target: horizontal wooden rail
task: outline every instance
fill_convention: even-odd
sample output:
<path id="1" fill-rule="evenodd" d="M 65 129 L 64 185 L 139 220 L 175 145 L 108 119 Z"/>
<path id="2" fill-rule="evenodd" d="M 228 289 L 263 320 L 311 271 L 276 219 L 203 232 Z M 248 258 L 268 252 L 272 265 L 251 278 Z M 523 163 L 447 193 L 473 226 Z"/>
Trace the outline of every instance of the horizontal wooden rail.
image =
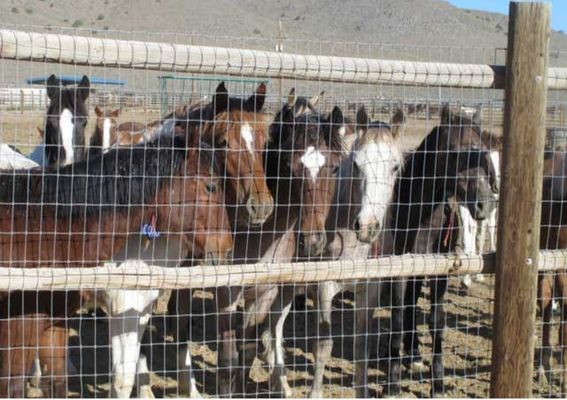
<path id="1" fill-rule="evenodd" d="M 242 286 L 279 283 L 296 284 L 334 280 L 372 279 L 399 277 L 466 274 L 494 272 L 494 252 L 481 256 L 429 255 L 411 254 L 356 261 L 340 261 L 272 264 L 255 264 L 169 268 L 150 266 L 140 261 L 128 261 L 121 264 L 109 263 L 97 268 L 46 268 L 36 269 L 0 268 L 0 290 L 54 290 L 95 289 L 160 289 L 209 288 L 225 286 Z M 567 269 L 567 251 L 546 251 L 540 253 L 538 266 L 540 271 Z"/>
<path id="2" fill-rule="evenodd" d="M 0 29 L 0 58 L 80 65 L 115 67 L 150 70 L 201 73 L 276 78 L 285 78 L 364 83 L 381 83 L 479 88 L 503 88 L 505 67 L 480 64 L 469 64 L 401 61 L 328 56 L 304 55 L 255 50 L 153 42 L 130 41 L 47 33 L 26 32 Z M 552 89 L 567 89 L 567 68 L 549 68 L 548 87 Z"/>

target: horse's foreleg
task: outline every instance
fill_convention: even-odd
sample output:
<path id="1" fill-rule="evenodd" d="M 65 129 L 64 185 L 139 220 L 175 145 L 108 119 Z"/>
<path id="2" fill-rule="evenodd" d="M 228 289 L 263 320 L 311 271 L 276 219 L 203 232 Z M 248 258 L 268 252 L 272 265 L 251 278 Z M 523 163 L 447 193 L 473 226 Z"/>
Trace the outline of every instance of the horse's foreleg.
<path id="1" fill-rule="evenodd" d="M 332 354 L 333 343 L 331 333 L 332 300 L 337 292 L 335 289 L 335 282 L 325 282 L 318 285 L 314 290 L 314 294 L 315 310 L 317 310 L 318 320 L 318 331 L 315 340 L 313 352 L 315 360 L 313 385 L 309 397 L 314 398 L 321 398 L 323 393 L 323 377 L 325 368 Z"/>
<path id="2" fill-rule="evenodd" d="M 150 371 L 148 367 L 148 363 L 147 358 L 144 354 L 140 354 L 139 357 L 136 369 L 137 371 L 136 375 L 137 379 L 137 398 L 153 398 L 155 397 L 151 388 Z"/>
<path id="3" fill-rule="evenodd" d="M 433 354 L 431 372 L 432 385 L 431 390 L 432 397 L 437 396 L 443 396 L 445 391 L 444 382 L 443 349 L 443 337 L 445 325 L 444 304 L 444 298 L 447 288 L 448 277 L 444 276 L 432 277 L 430 282 L 431 290 L 430 299 L 431 297 L 431 312 L 429 322 L 430 333 L 432 337 L 433 347 Z"/>
<path id="4" fill-rule="evenodd" d="M 43 328 L 38 320 L 34 320 L 34 316 L 27 315 L 27 320 L 24 318 L 7 318 L 0 321 L 0 397 L 5 398 L 11 397 L 20 398 L 25 398 L 25 389 L 27 374 L 30 370 L 37 353 L 37 344 L 36 339 Z M 43 314 L 40 318 L 47 318 Z"/>
<path id="5" fill-rule="evenodd" d="M 419 350 L 419 342 L 416 317 L 417 311 L 417 303 L 422 291 L 423 282 L 423 278 L 416 278 L 408 282 L 404 298 L 404 303 L 403 331 L 404 333 L 403 338 L 406 355 L 404 361 L 404 365 L 413 373 L 417 374 L 424 373 L 426 369 Z"/>
<path id="6" fill-rule="evenodd" d="M 119 291 L 110 303 L 111 316 L 109 320 L 112 354 L 112 366 L 113 380 L 111 388 L 111 397 L 129 398 L 135 383 L 142 337 L 150 317 L 153 304 L 157 297 L 157 291 Z"/>
<path id="7" fill-rule="evenodd" d="M 400 355 L 404 323 L 404 295 L 406 290 L 407 282 L 403 279 L 396 279 L 391 282 L 392 310 L 390 341 L 388 360 L 388 376 L 389 382 L 388 387 L 384 389 L 384 396 L 397 396 L 400 392 L 401 369 L 400 367 L 401 359 Z"/>
<path id="8" fill-rule="evenodd" d="M 217 294 L 216 299 L 218 310 L 219 344 L 218 359 L 219 395 L 225 396 L 229 396 L 235 391 L 236 375 L 235 370 L 238 366 L 238 354 L 236 346 L 236 327 L 237 323 L 234 317 L 236 313 L 237 308 L 242 292 L 242 288 L 232 287 L 222 287 L 217 289 Z"/>
<path id="9" fill-rule="evenodd" d="M 295 287 L 291 286 L 284 286 L 280 288 L 278 296 L 275 300 L 271 309 L 268 328 L 262 335 L 262 341 L 265 347 L 265 351 L 262 358 L 268 363 L 270 370 L 270 382 L 271 392 L 276 394 L 281 394 L 286 397 L 292 397 L 292 392 L 288 383 L 285 368 L 285 350 L 283 346 L 283 329 L 288 313 L 289 315 L 295 294 Z"/>
<path id="10" fill-rule="evenodd" d="M 560 272 L 556 278 L 558 291 L 561 297 L 561 310 L 560 333 L 560 345 L 562 349 L 562 371 L 561 392 L 561 396 L 567 396 L 567 272 Z"/>
<path id="11" fill-rule="evenodd" d="M 372 325 L 374 307 L 379 306 L 380 292 L 380 282 L 367 282 L 369 283 L 357 284 L 355 291 L 355 302 L 356 306 L 355 319 L 355 333 L 354 337 L 355 355 L 355 372 L 356 398 L 370 398 L 368 388 L 368 355 L 372 349 L 367 340 L 372 336 L 369 331 Z"/>
<path id="12" fill-rule="evenodd" d="M 277 296 L 279 290 L 278 286 L 271 285 L 267 286 L 258 286 L 253 289 L 254 291 L 251 300 L 245 295 L 246 300 L 244 308 L 242 336 L 238 339 L 239 365 L 236 378 L 237 388 L 237 393 L 246 394 L 247 380 L 254 360 L 258 352 L 257 340 L 258 338 L 258 330 L 269 314 L 273 303 Z"/>
<path id="13" fill-rule="evenodd" d="M 191 299 L 192 293 L 190 289 L 173 290 L 168 303 L 168 310 L 169 320 L 168 328 L 174 338 L 174 341 L 177 345 L 177 357 L 178 375 L 177 379 L 179 395 L 186 395 L 190 397 L 196 397 L 200 396 L 196 386 L 196 381 L 194 377 L 189 346 L 189 329 L 191 306 Z"/>
<path id="14" fill-rule="evenodd" d="M 60 398 L 66 397 L 67 393 L 67 377 L 69 373 L 67 370 L 67 345 L 68 331 L 65 327 L 59 326 L 51 326 L 40 334 L 39 341 L 39 359 L 43 376 L 41 380 L 41 388 L 44 396 Z"/>
<path id="15" fill-rule="evenodd" d="M 550 339 L 551 327 L 553 292 L 553 276 L 548 274 L 542 274 L 539 279 L 538 286 L 538 300 L 540 311 L 542 314 L 542 338 L 538 371 L 539 379 L 543 380 L 547 380 L 548 383 L 551 383 L 551 366 L 552 348 Z"/>

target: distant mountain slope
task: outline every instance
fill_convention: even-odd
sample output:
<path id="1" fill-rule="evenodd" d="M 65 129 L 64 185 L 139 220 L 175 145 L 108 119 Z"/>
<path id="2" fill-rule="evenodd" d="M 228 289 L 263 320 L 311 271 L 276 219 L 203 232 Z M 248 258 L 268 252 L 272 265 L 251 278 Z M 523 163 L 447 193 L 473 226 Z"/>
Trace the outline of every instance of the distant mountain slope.
<path id="1" fill-rule="evenodd" d="M 493 51 L 506 46 L 507 16 L 500 14 L 459 9 L 442 0 L 208 0 L 77 0 L 69 1 L 47 0 L 1 0 L 0 5 L 0 26 L 16 25 L 22 29 L 27 25 L 76 28 L 80 34 L 177 42 L 186 43 L 192 40 L 197 44 L 216 44 L 224 46 L 273 49 L 276 43 L 278 20 L 282 19 L 285 33 L 284 51 L 374 57 L 463 62 L 503 62 L 504 51 Z M 552 37 L 552 65 L 567 66 L 567 35 L 555 32 Z M 13 65 L 6 64 L 3 68 L 4 81 L 14 73 L 25 74 L 25 68 L 16 71 Z M 31 73 L 42 69 L 34 66 Z M 131 36 L 130 31 L 142 32 Z"/>

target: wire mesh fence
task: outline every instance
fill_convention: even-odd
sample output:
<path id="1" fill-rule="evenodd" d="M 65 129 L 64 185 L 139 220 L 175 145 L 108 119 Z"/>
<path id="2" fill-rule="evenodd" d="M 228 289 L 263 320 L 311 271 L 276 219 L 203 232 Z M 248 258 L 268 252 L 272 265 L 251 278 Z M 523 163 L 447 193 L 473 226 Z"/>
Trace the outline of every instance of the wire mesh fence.
<path id="1" fill-rule="evenodd" d="M 497 70 L 489 66 L 495 49 L 402 46 L 186 35 L 124 32 L 2 27 L 0 31 L 0 208 L 0 264 L 4 280 L 0 297 L 0 396 L 73 397 L 219 395 L 344 397 L 376 395 L 487 397 L 490 382 L 494 283 L 492 272 L 496 239 L 504 102 Z M 540 283 L 537 364 L 543 367 L 534 379 L 536 395 L 566 394 L 566 346 L 554 328 L 567 319 L 563 252 L 543 252 L 539 262 L 547 271 Z M 548 132 L 542 218 L 542 250 L 563 249 L 564 148 L 567 73 L 554 65 L 549 77 Z M 171 74 L 192 83 L 165 90 L 158 77 Z M 29 77 L 43 77 L 36 89 L 24 82 Z M 123 87 L 111 88 L 110 80 L 127 81 Z M 76 80 L 64 81 L 60 75 L 73 75 Z M 40 94 L 28 102 L 27 93 Z M 401 58 L 414 61 L 380 61 Z"/>

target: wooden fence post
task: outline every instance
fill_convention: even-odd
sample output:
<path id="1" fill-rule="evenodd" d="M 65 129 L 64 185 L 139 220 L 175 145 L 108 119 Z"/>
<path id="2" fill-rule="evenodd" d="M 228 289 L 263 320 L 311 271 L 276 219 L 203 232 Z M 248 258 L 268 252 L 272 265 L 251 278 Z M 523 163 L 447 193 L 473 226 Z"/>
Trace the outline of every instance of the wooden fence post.
<path id="1" fill-rule="evenodd" d="M 502 180 L 499 208 L 494 317 L 493 325 L 494 331 L 492 355 L 491 397 L 531 397 L 532 393 L 537 273 L 540 226 L 543 156 L 545 136 L 548 52 L 550 32 L 550 5 L 545 3 L 527 3 L 511 2 L 509 10 L 509 26 L 505 86 L 504 136 Z"/>

